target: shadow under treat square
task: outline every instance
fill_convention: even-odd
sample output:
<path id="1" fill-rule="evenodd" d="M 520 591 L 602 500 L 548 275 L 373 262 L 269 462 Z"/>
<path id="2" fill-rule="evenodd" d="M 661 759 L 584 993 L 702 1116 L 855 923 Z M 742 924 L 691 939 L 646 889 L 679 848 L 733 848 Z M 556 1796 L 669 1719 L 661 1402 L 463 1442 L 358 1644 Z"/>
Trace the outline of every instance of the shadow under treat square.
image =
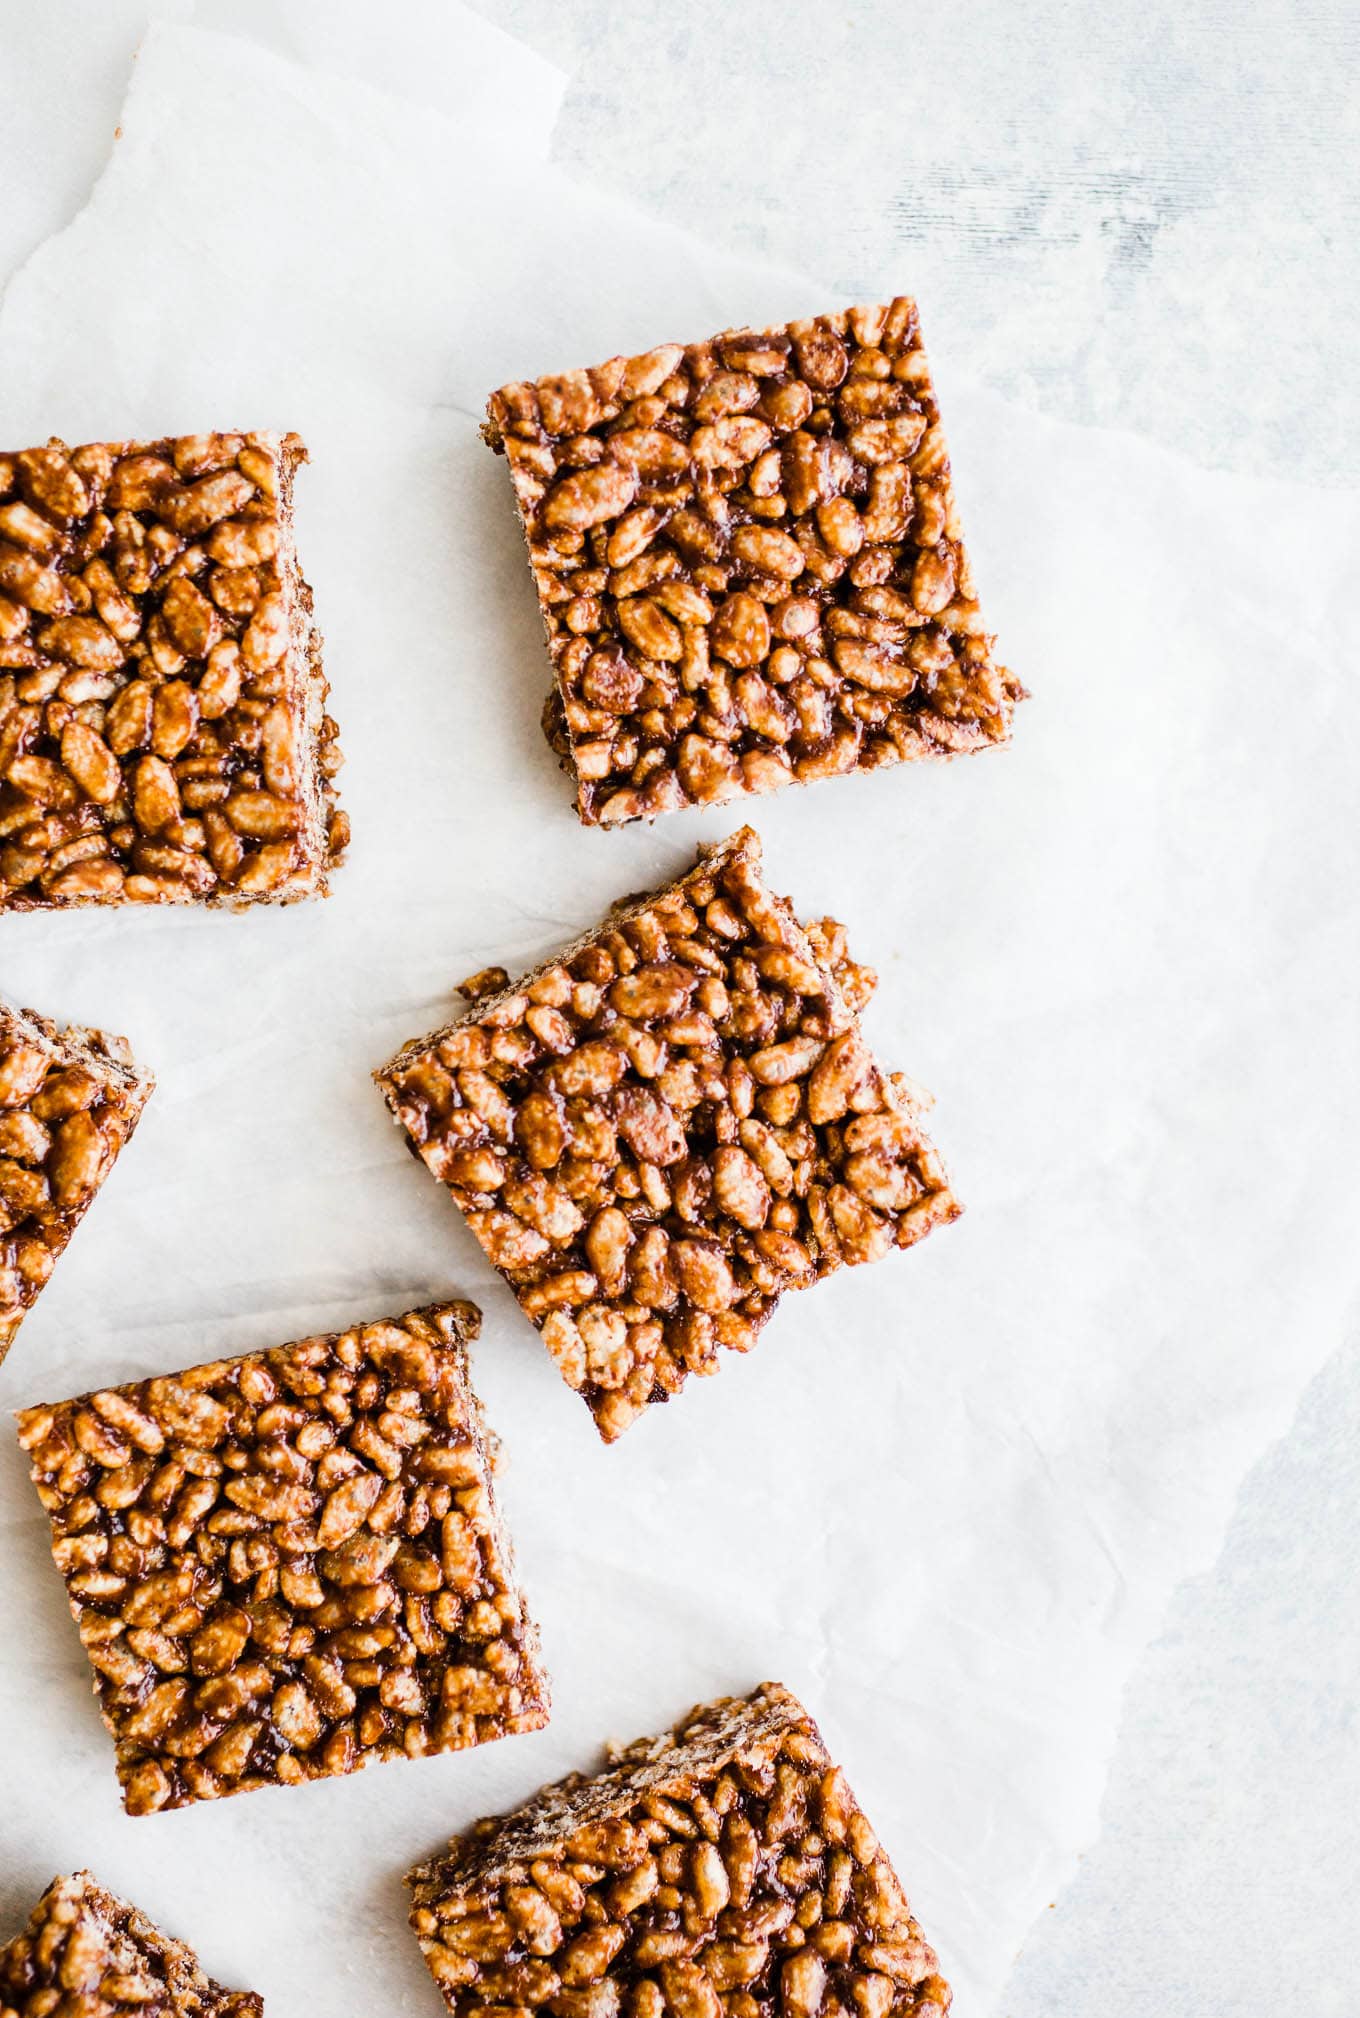
<path id="1" fill-rule="evenodd" d="M 292 1784 L 355 1771 L 373 1760 L 462 1749 L 547 1722 L 548 1684 L 494 1498 L 489 1435 L 468 1374 L 466 1344 L 481 1322 L 474 1306 L 457 1302 L 19 1413 L 20 1438 L 53 1529 L 53 1547 L 115 1747 L 125 1809 L 137 1815 L 272 1784 Z"/>
<path id="2" fill-rule="evenodd" d="M 576 785 L 576 809 L 583 822 L 611 824 L 914 758 L 953 756 L 1007 741 L 1021 684 L 993 658 L 956 509 L 947 447 L 913 301 L 903 297 L 761 331 L 742 330 L 503 388 L 489 399 L 485 439 L 508 458 L 556 678 L 543 727 Z"/>
<path id="3" fill-rule="evenodd" d="M 510 2007 L 547 2010 L 561 2018 L 943 2018 L 952 1997 L 886 1855 L 811 1717 L 788 1689 L 768 1682 L 746 1699 L 725 1699 L 693 1710 L 676 1730 L 632 1744 L 598 1775 L 573 1774 L 508 1815 L 479 1822 L 438 1857 L 412 1871 L 412 1926 L 453 2018 L 490 2018 Z"/>
<path id="4" fill-rule="evenodd" d="M 227 1990 L 206 1976 L 192 1948 L 163 1932 L 144 1914 L 100 1887 L 87 1871 L 54 1880 L 33 1913 L 26 1930 L 0 1949 L 0 2018 L 246 2018 L 263 2018 L 263 1999 L 258 1993 Z"/>
<path id="5" fill-rule="evenodd" d="M 464 984 L 478 998 L 462 1020 L 409 1044 L 375 1076 L 414 1151 L 446 1186 L 607 1441 L 615 1441 L 650 1403 L 668 1400 L 690 1375 L 715 1372 L 720 1349 L 748 1350 L 782 1294 L 913 1243 L 960 1212 L 905 1080 L 881 1066 L 863 1041 L 857 1017 L 875 978 L 848 958 L 843 929 L 830 919 L 805 927 L 762 879 L 760 838 L 749 827 L 701 853 L 696 867 L 664 891 L 624 903 L 598 928 L 516 984 L 498 969 Z"/>
<path id="6" fill-rule="evenodd" d="M 308 586 L 297 563 L 292 510 L 293 476 L 307 453 L 296 434 L 250 433 L 37 448 L 0 456 L 0 910 L 98 904 L 192 902 L 232 907 L 326 895 L 328 874 L 349 839 L 330 779 L 341 763 Z"/>

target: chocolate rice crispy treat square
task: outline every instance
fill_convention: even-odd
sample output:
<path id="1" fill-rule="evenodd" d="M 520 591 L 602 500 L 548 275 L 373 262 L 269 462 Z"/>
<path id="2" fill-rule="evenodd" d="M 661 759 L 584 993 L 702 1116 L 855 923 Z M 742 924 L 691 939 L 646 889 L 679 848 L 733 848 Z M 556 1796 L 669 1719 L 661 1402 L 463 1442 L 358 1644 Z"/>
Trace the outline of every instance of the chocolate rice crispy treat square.
<path id="1" fill-rule="evenodd" d="M 410 1043 L 375 1076 L 415 1152 L 451 1193 L 486 1253 L 539 1329 L 564 1378 L 587 1402 L 602 1438 L 614 1442 L 650 1402 L 666 1401 L 690 1375 L 715 1372 L 720 1347 L 746 1351 L 783 1293 L 913 1243 L 960 1212 L 905 1081 L 882 1068 L 863 1041 L 857 1015 L 875 979 L 846 956 L 843 929 L 828 919 L 805 928 L 762 879 L 760 838 L 744 827 L 668 888 L 628 902 L 558 957 L 512 985 L 501 969 L 473 979 L 474 1005 L 459 1021 Z"/>
<path id="2" fill-rule="evenodd" d="M 67 447 L 62 441 L 0 457 L 0 911 L 96 904 L 193 902 L 232 907 L 326 895 L 328 874 L 349 837 L 330 782 L 340 763 L 309 588 L 299 571 L 292 515 L 292 482 L 307 451 L 295 434 L 220 433 Z"/>
<path id="3" fill-rule="evenodd" d="M 507 2009 L 559 2018 L 944 2018 L 952 1997 L 888 1859 L 811 1718 L 790 1691 L 769 1682 L 744 1699 L 727 1698 L 692 1711 L 676 1730 L 630 1745 L 595 1777 L 577 1774 L 542 1790 L 516 1813 L 479 1822 L 438 1857 L 411 1872 L 413 1927 L 452 2018 L 500 2018 Z"/>
<path id="4" fill-rule="evenodd" d="M 508 458 L 556 677 L 543 726 L 576 785 L 576 810 L 584 823 L 616 823 L 913 758 L 952 756 L 1007 741 L 1020 684 L 992 655 L 955 506 L 948 453 L 913 302 L 904 297 L 763 331 L 740 330 L 502 389 L 490 398 L 485 438 Z"/>
<path id="5" fill-rule="evenodd" d="M 469 1379 L 466 1344 L 480 1326 L 475 1305 L 452 1303 L 19 1413 L 20 1439 L 53 1531 L 53 1551 L 90 1664 L 129 1814 L 139 1815 L 272 1784 L 291 1785 L 357 1770 L 373 1760 L 457 1750 L 545 1724 L 548 1686 L 493 1492 L 491 1440 Z"/>
<path id="6" fill-rule="evenodd" d="M 192 1948 L 165 1934 L 145 1915 L 100 1887 L 87 1871 L 54 1880 L 31 1916 L 27 1929 L 0 1950 L 0 2018 L 262 2018 L 265 2003 L 258 1993 L 228 1990 L 205 1975 Z"/>
<path id="7" fill-rule="evenodd" d="M 0 1362 L 5 1358 L 22 1322 L 133 1131 L 155 1084 L 152 1074 L 134 1064 L 127 1040 L 96 1029 L 60 1027 L 30 1010 L 20 1010 L 0 1001 Z"/>

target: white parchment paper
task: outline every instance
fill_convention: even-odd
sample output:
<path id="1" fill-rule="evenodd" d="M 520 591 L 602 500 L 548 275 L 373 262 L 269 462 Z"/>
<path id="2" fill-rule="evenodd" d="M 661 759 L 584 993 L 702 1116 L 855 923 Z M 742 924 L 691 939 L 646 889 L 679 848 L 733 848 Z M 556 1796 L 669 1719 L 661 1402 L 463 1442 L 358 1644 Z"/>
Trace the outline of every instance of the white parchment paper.
<path id="1" fill-rule="evenodd" d="M 502 1491 L 557 1690 L 550 1729 L 467 1754 L 130 1822 L 18 1450 L 0 1443 L 0 1926 L 17 1925 L 51 1874 L 83 1863 L 199 1946 L 216 1975 L 264 1990 L 272 2018 L 395 2018 L 438 2008 L 404 1919 L 403 1869 L 459 1826 L 713 1693 L 777 1676 L 805 1694 L 891 1850 L 968 2018 L 995 2012 L 1010 1957 L 1093 1833 L 1122 1681 L 1178 1579 L 1213 1556 L 1238 1479 L 1343 1331 L 1356 1291 L 1360 827 L 1355 818 L 1356 500 L 1207 475 L 1134 441 L 1047 424 L 937 370 L 986 611 L 1033 691 L 1010 750 L 940 769 L 902 768 L 754 803 L 772 877 L 809 916 L 833 910 L 883 977 L 867 1026 L 880 1051 L 938 1094 L 933 1127 L 969 1212 L 922 1248 L 785 1301 L 759 1347 L 606 1450 L 439 1190 L 405 1152 L 367 1073 L 448 1009 L 454 981 L 491 960 L 522 967 L 737 823 L 741 810 L 603 835 L 581 831 L 537 724 L 547 665 L 503 468 L 476 439 L 482 398 L 504 379 L 824 305 L 816 282 L 740 267 L 564 181 L 547 162 L 554 75 L 459 9 L 440 8 L 444 45 L 467 50 L 435 110 L 213 34 L 162 27 L 142 50 L 112 162 L 82 216 L 28 262 L 0 308 L 6 442 L 258 424 L 297 427 L 314 454 L 299 490 L 300 543 L 327 643 L 356 842 L 328 905 L 244 918 L 142 914 L 0 919 L 0 987 L 46 1012 L 125 1030 L 161 1080 L 144 1122 L 0 1373 L 6 1409 L 462 1291 L 487 1311 L 476 1376 L 509 1458 Z M 865 274 L 863 297 L 911 285 L 910 274 Z"/>

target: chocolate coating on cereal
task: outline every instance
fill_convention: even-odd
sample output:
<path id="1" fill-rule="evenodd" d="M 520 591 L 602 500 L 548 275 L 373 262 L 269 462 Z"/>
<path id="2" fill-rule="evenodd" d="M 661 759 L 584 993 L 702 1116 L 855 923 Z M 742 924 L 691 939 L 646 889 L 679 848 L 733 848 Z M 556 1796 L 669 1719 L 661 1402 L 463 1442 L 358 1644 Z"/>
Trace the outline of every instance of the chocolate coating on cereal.
<path id="1" fill-rule="evenodd" d="M 67 447 L 62 441 L 0 457 L 0 910 L 126 902 L 198 902 L 235 907 L 326 894 L 328 871 L 347 845 L 348 821 L 336 808 L 331 780 L 340 763 L 308 585 L 298 569 L 292 518 L 292 481 L 307 453 L 297 435 L 219 433 Z"/>
<path id="2" fill-rule="evenodd" d="M 5 1357 L 21 1324 L 134 1129 L 155 1083 L 152 1075 L 135 1065 L 125 1039 L 102 1031 L 75 1027 L 61 1029 L 48 1019 L 0 1002 L 0 1283 L 0 1361 Z"/>
<path id="3" fill-rule="evenodd" d="M 585 823 L 616 823 L 912 758 L 957 755 L 1007 740 L 1021 686 L 995 659 L 979 610 L 953 493 L 949 459 L 913 301 L 901 298 L 761 331 L 742 330 L 501 389 L 489 400 L 485 438 L 508 457 L 558 686 L 546 732 L 576 781 L 576 809 Z"/>
<path id="4" fill-rule="evenodd" d="M 629 1746 L 597 1776 L 573 1774 L 510 1815 L 484 1820 L 411 1875 L 412 1925 L 453 2018 L 547 2011 L 554 2018 L 945 2018 L 951 1995 L 886 1855 L 811 1717 L 787 1689 L 769 1682 L 745 1699 L 727 1698 L 696 1709 L 674 1730 Z"/>
<path id="5" fill-rule="evenodd" d="M 19 1413 L 20 1438 L 53 1530 L 53 1552 L 91 1665 L 128 1812 L 139 1815 L 272 1784 L 288 1785 L 354 1771 L 374 1760 L 461 1749 L 547 1722 L 548 1686 L 494 1497 L 488 1435 L 468 1375 L 466 1345 L 481 1321 L 474 1305 L 459 1302 Z"/>
<path id="6" fill-rule="evenodd" d="M 570 1385 L 584 1397 L 606 1442 L 615 1440 L 651 1402 L 668 1400 L 689 1375 L 715 1371 L 721 1348 L 747 1351 L 783 1293 L 913 1243 L 960 1211 L 906 1085 L 872 1056 L 857 1022 L 874 977 L 847 958 L 842 928 L 827 920 L 806 928 L 762 880 L 759 838 L 748 828 L 701 854 L 697 866 L 666 890 L 621 906 L 603 926 L 518 983 L 476 996 L 462 1020 L 409 1044 L 376 1077 L 413 1150 L 452 1194 L 491 1262 L 508 1280 Z"/>
<path id="7" fill-rule="evenodd" d="M 32 1914 L 26 1929 L 0 1949 L 0 2018 L 263 2018 L 263 2000 L 257 1993 L 227 1990 L 206 1975 L 191 1947 L 164 1933 L 143 1913 L 100 1887 L 87 1871 L 54 1880 Z"/>

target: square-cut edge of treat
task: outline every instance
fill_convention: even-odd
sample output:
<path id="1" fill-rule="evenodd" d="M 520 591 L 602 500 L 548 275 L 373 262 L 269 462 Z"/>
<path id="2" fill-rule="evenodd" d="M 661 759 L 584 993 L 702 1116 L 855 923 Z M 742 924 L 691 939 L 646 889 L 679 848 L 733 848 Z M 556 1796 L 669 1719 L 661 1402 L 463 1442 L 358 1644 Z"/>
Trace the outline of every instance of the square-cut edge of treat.
<path id="1" fill-rule="evenodd" d="M 996 659 L 979 607 L 953 489 L 949 455 L 913 301 L 903 297 L 758 331 L 743 329 L 502 388 L 489 399 L 485 438 L 508 458 L 556 680 L 544 717 L 545 732 L 576 784 L 576 812 L 586 824 L 613 824 L 909 759 L 960 755 L 1007 741 L 1021 685 Z"/>
<path id="2" fill-rule="evenodd" d="M 564 2018 L 943 2018 L 952 1996 L 888 1858 L 810 1715 L 786 1688 L 768 1682 L 745 1698 L 725 1698 L 693 1710 L 674 1730 L 630 1744 L 596 1775 L 572 1774 L 509 1815 L 484 1819 L 410 1874 L 413 1929 L 453 2018 L 476 2018 L 506 2004 L 539 2005 L 539 1988 Z"/>
<path id="3" fill-rule="evenodd" d="M 913 1243 L 961 1211 L 905 1080 L 883 1068 L 863 1040 L 856 1011 L 873 980 L 847 956 L 842 929 L 827 919 L 805 928 L 762 878 L 760 837 L 744 827 L 665 888 L 622 904 L 598 927 L 513 984 L 500 969 L 467 985 L 485 990 L 461 1019 L 409 1044 L 375 1076 L 412 1150 L 451 1193 L 483 1249 L 536 1325 L 566 1381 L 586 1400 L 602 1437 L 612 1442 L 653 1402 L 668 1400 L 690 1375 L 715 1372 L 721 1349 L 748 1350 L 783 1292 Z"/>
<path id="4" fill-rule="evenodd" d="M 310 591 L 298 563 L 292 505 L 294 474 L 307 453 L 298 435 L 256 431 L 97 443 L 70 449 L 61 441 L 0 456 L 0 911 L 116 903 L 202 903 L 233 908 L 323 895 L 349 835 L 331 780 L 341 764 Z"/>
<path id="5" fill-rule="evenodd" d="M 466 1345 L 481 1323 L 475 1305 L 451 1302 L 18 1413 L 19 1435 L 52 1528 L 52 1549 L 89 1662 L 129 1814 L 143 1814 L 274 1784 L 288 1785 L 354 1772 L 373 1760 L 458 1750 L 546 1723 L 548 1686 L 493 1489 L 493 1443 L 469 1378 Z"/>
<path id="6" fill-rule="evenodd" d="M 4 1359 L 22 1323 L 135 1128 L 155 1084 L 153 1074 L 136 1064 L 126 1039 L 97 1029 L 60 1026 L 35 1012 L 0 1001 L 0 1226 L 0 1362 Z"/>
<path id="7" fill-rule="evenodd" d="M 103 2018 L 262 2018 L 264 2003 L 259 1993 L 228 1990 L 205 1974 L 192 1947 L 162 1932 L 148 1916 L 100 1886 L 87 1870 L 54 1880 L 34 1910 L 25 1930 L 0 1948 L 0 2009 L 6 2018 L 49 2018 L 49 2014 L 78 2010 Z"/>

